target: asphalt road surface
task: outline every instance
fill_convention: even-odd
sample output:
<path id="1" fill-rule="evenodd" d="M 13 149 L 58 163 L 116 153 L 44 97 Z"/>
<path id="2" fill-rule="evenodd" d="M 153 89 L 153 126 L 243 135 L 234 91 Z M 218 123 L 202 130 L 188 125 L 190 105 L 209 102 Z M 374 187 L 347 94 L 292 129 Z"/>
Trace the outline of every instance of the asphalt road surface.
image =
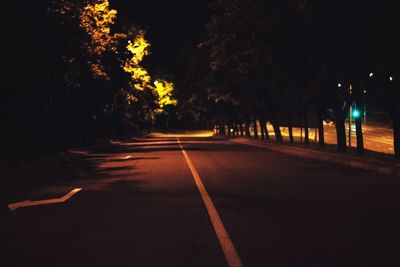
<path id="1" fill-rule="evenodd" d="M 169 136 L 102 145 L 91 149 L 75 151 L 67 160 L 22 166 L 14 176 L 10 173 L 3 177 L 0 220 L 0 266 L 229 266 L 279 266 L 400 266 L 400 252 L 399 178 L 282 154 L 214 138 L 180 137 L 181 146 L 175 136 Z M 63 201 L 62 197 L 77 188 L 82 189 Z M 20 206 L 12 212 L 6 205 L 20 202 Z M 58 199 L 60 203 L 46 203 L 51 199 Z"/>

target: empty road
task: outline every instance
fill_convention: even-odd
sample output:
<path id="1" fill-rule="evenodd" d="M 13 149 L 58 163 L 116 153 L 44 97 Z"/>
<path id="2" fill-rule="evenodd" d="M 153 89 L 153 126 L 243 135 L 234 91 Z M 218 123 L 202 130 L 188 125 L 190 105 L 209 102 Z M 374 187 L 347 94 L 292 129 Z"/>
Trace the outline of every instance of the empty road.
<path id="1" fill-rule="evenodd" d="M 23 165 L 14 172 L 6 171 L 1 180 L 3 193 L 1 198 L 0 235 L 1 245 L 0 266 L 302 266 L 400 266 L 399 251 L 400 247 L 399 178 L 395 177 L 287 155 L 263 149 L 233 143 L 228 140 L 201 136 L 160 136 L 136 139 L 72 151 L 69 156 L 59 160 Z"/>

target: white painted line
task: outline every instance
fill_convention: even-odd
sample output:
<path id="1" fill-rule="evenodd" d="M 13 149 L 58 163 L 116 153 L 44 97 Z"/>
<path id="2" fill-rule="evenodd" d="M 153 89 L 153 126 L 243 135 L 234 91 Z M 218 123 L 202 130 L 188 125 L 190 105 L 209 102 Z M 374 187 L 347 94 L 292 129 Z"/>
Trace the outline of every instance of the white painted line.
<path id="1" fill-rule="evenodd" d="M 199 191 L 205 205 L 210 218 L 214 229 L 224 254 L 229 267 L 243 267 L 241 260 L 232 242 L 212 201 L 201 179 L 190 158 L 186 151 L 185 151 L 178 137 L 177 141 L 184 157 L 191 172 L 197 187 Z"/>
<path id="2" fill-rule="evenodd" d="M 76 188 L 74 189 L 62 197 L 61 198 L 57 198 L 42 200 L 31 201 L 31 200 L 24 201 L 10 204 L 8 206 L 11 211 L 13 211 L 19 208 L 24 207 L 40 205 L 45 205 L 58 203 L 62 203 L 66 201 L 71 198 L 71 197 L 83 189 L 81 188 Z"/>

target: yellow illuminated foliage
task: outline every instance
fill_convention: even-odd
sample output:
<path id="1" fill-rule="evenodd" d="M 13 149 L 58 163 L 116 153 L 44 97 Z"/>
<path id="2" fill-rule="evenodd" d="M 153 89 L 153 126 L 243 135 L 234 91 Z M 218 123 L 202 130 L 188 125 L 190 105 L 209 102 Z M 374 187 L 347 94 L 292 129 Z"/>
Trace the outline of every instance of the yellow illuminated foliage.
<path id="1" fill-rule="evenodd" d="M 175 105 L 177 104 L 177 100 L 173 99 L 172 96 L 173 89 L 174 87 L 172 82 L 170 82 L 163 80 L 156 80 L 154 83 L 154 92 L 156 95 L 157 99 L 157 103 L 159 107 L 158 112 L 162 112 L 164 107 L 167 105 Z"/>
<path id="2" fill-rule="evenodd" d="M 145 69 L 139 65 L 143 58 L 150 53 L 149 49 L 150 45 L 148 41 L 144 37 L 144 32 L 140 31 L 134 39 L 133 42 L 129 41 L 126 49 L 131 53 L 131 57 L 127 60 L 125 62 L 123 66 L 124 71 L 130 74 L 133 81 L 133 86 L 135 89 L 143 91 L 145 89 L 151 87 L 151 78 L 146 69 Z"/>
<path id="3" fill-rule="evenodd" d="M 130 74 L 132 79 L 132 86 L 137 90 L 142 91 L 146 89 L 151 89 L 156 98 L 156 103 L 158 106 L 157 112 L 162 112 L 164 107 L 167 105 L 176 105 L 177 101 L 172 98 L 172 92 L 174 87 L 172 82 L 168 82 L 164 80 L 157 80 L 152 84 L 152 80 L 146 69 L 140 66 L 140 64 L 145 56 L 150 55 L 150 44 L 144 37 L 144 32 L 140 31 L 136 36 L 133 41 L 129 41 L 126 49 L 130 52 L 131 56 L 129 59 L 125 61 L 123 67 L 124 71 Z"/>
<path id="4" fill-rule="evenodd" d="M 124 67 L 124 71 L 131 74 L 131 77 L 133 81 L 133 87 L 138 90 L 142 91 L 147 88 L 152 86 L 151 85 L 151 78 L 147 71 L 147 70 L 144 69 L 140 67 L 136 67 L 132 66 L 126 64 Z"/>
<path id="5" fill-rule="evenodd" d="M 128 41 L 128 45 L 126 46 L 127 50 L 131 52 L 132 56 L 131 60 L 130 58 L 131 63 L 135 64 L 136 65 L 140 64 L 144 57 L 145 56 L 150 54 L 150 44 L 144 37 L 144 32 L 140 31 L 135 38 L 133 42 L 132 41 Z"/>
<path id="6" fill-rule="evenodd" d="M 108 50 L 116 51 L 116 42 L 121 38 L 126 37 L 126 34 L 111 34 L 110 26 L 115 22 L 117 11 L 113 9 L 110 9 L 108 0 L 95 0 L 88 3 L 81 11 L 80 18 L 80 27 L 89 35 L 91 40 L 90 44 L 87 44 L 86 47 L 90 53 L 100 55 Z"/>
<path id="7" fill-rule="evenodd" d="M 150 87 L 151 78 L 147 71 L 146 70 L 142 68 L 138 68 L 133 74 L 132 76 L 135 81 L 137 81 L 134 85 L 135 88 L 139 90 L 143 90 L 146 88 Z"/>
<path id="8" fill-rule="evenodd" d="M 112 52 L 118 55 L 117 48 L 118 42 L 135 33 L 133 40 L 129 40 L 126 46 L 126 50 L 129 57 L 123 62 L 121 66 L 125 72 L 129 74 L 131 79 L 130 84 L 132 88 L 139 91 L 150 90 L 154 96 L 154 100 L 157 107 L 148 114 L 154 119 L 155 113 L 163 112 L 166 105 L 176 105 L 177 101 L 171 96 L 174 88 L 173 83 L 163 80 L 159 80 L 153 81 L 147 70 L 140 65 L 146 55 L 150 55 L 150 43 L 146 40 L 144 31 L 134 29 L 134 31 L 127 34 L 111 33 L 111 27 L 115 22 L 117 15 L 117 11 L 110 8 L 109 0 L 83 0 L 84 5 L 81 9 L 76 2 L 65 0 L 50 0 L 54 7 L 54 12 L 58 12 L 61 16 L 74 16 L 74 18 L 79 18 L 79 26 L 87 35 L 90 39 L 83 45 L 89 54 L 87 61 L 94 77 L 106 80 L 110 80 L 105 67 L 101 62 L 105 52 Z M 124 91 L 123 96 L 127 103 L 131 104 L 139 102 L 138 92 L 130 91 Z M 72 64 L 73 58 L 68 60 Z"/>

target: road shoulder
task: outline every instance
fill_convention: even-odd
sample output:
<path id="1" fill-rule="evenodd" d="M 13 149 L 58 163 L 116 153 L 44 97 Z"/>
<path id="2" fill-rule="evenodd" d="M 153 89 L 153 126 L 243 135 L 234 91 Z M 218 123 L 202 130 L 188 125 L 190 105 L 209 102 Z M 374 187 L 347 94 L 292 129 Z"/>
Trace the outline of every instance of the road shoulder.
<path id="1" fill-rule="evenodd" d="M 255 147 L 266 149 L 276 152 L 299 157 L 307 158 L 324 162 L 326 162 L 371 171 L 377 172 L 382 174 L 400 176 L 400 163 L 386 162 L 375 158 L 362 156 L 357 156 L 340 153 L 334 153 L 330 151 L 322 150 L 318 150 L 296 146 L 297 145 L 267 143 L 263 140 L 247 138 L 233 138 L 228 141 L 235 143 Z"/>

